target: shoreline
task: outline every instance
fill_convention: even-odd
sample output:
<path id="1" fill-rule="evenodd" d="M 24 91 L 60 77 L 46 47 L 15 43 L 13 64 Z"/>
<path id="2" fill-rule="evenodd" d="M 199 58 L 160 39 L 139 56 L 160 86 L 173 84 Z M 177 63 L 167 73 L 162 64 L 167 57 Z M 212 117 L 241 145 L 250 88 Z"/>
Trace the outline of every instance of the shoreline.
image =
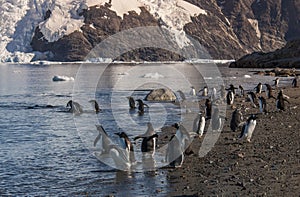
<path id="1" fill-rule="evenodd" d="M 231 131 L 229 126 L 233 109 L 227 106 L 226 116 L 227 118 L 222 131 L 218 140 L 210 152 L 202 158 L 196 154 L 185 156 L 185 160 L 181 168 L 167 169 L 167 178 L 169 182 L 171 190 L 168 196 L 180 196 L 184 195 L 193 196 L 217 196 L 221 195 L 230 196 L 250 195 L 263 196 L 297 196 L 300 192 L 300 118 L 300 88 L 280 87 L 289 98 L 290 104 L 287 103 L 285 111 L 280 112 L 276 112 L 275 103 L 275 99 L 267 99 L 269 110 L 268 114 L 258 114 L 257 124 L 250 143 L 243 140 L 239 141 L 237 138 L 240 133 L 241 129 L 235 132 Z M 249 107 L 247 114 L 243 114 L 245 120 L 252 113 L 258 113 L 259 109 L 250 107 L 250 102 L 246 102 L 243 98 L 237 98 L 235 102 Z M 193 140 L 192 145 L 193 152 L 197 154 L 204 137 L 203 135 L 200 139 L 197 137 Z M 279 89 L 274 91 L 275 98 Z M 261 93 L 264 97 L 266 93 Z"/>

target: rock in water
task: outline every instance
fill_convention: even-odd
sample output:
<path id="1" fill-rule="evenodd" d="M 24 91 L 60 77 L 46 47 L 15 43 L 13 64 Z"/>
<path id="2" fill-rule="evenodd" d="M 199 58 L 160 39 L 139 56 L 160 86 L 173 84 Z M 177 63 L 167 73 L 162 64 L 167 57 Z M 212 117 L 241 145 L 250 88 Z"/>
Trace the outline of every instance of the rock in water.
<path id="1" fill-rule="evenodd" d="M 155 89 L 150 92 L 146 97 L 145 100 L 150 101 L 175 101 L 176 99 L 176 95 L 169 89 L 165 88 L 161 88 L 159 89 Z"/>

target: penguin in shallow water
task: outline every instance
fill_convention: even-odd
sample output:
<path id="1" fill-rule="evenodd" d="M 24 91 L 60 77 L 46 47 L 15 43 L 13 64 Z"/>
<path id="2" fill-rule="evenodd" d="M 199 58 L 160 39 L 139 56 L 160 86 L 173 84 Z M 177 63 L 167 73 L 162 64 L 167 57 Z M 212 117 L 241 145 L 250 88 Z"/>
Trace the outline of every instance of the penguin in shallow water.
<path id="1" fill-rule="evenodd" d="M 211 119 L 212 111 L 212 104 L 210 100 L 211 99 L 206 99 L 205 105 L 206 119 L 207 121 L 207 119 Z"/>
<path id="2" fill-rule="evenodd" d="M 251 140 L 252 135 L 256 126 L 256 116 L 252 114 L 247 120 L 245 124 L 243 125 L 241 135 L 240 133 L 239 139 L 246 138 L 246 139 L 249 143 Z"/>
<path id="3" fill-rule="evenodd" d="M 201 114 L 203 113 L 198 113 L 196 116 L 195 120 L 194 118 L 193 127 L 193 131 L 197 133 L 199 136 L 200 138 L 203 135 L 205 126 L 205 117 Z"/>
<path id="4" fill-rule="evenodd" d="M 244 96 L 244 88 L 240 85 L 239 84 L 240 94 L 243 98 Z"/>
<path id="5" fill-rule="evenodd" d="M 274 81 L 274 85 L 275 87 L 279 87 L 279 78 L 274 79 L 276 80 L 272 80 Z"/>
<path id="6" fill-rule="evenodd" d="M 143 114 L 144 112 L 144 106 L 148 107 L 148 108 L 150 107 L 141 100 L 142 99 L 138 99 L 136 100 L 138 103 L 138 107 L 139 113 Z"/>
<path id="7" fill-rule="evenodd" d="M 234 94 L 230 89 L 227 94 L 226 99 L 228 105 L 233 105 L 234 99 Z"/>
<path id="8" fill-rule="evenodd" d="M 133 97 L 129 96 L 125 98 L 129 99 L 128 100 L 130 109 L 135 109 L 136 108 L 135 103 L 135 101 Z"/>
<path id="9" fill-rule="evenodd" d="M 281 89 L 280 92 L 278 94 L 276 101 L 276 106 L 277 110 L 281 111 L 280 110 L 284 111 L 285 109 L 285 103 L 284 103 L 285 101 L 289 103 L 291 103 L 286 99 L 284 97 L 283 92 Z"/>
<path id="10" fill-rule="evenodd" d="M 98 134 L 94 141 L 94 147 L 96 147 L 96 144 L 100 141 L 101 154 L 109 153 L 110 147 L 113 144 L 107 133 L 104 129 L 102 125 L 95 125 L 99 133 Z"/>
<path id="11" fill-rule="evenodd" d="M 297 82 L 298 81 L 297 76 L 295 77 L 294 78 L 292 82 L 292 87 L 294 88 L 298 87 Z"/>
<path id="12" fill-rule="evenodd" d="M 131 163 L 135 162 L 136 160 L 135 161 L 134 149 L 132 144 L 129 138 L 125 132 L 120 132 L 122 133 L 114 133 L 119 136 L 121 145 L 121 147 L 127 151 L 129 155 L 129 159 Z"/>
<path id="13" fill-rule="evenodd" d="M 101 110 L 97 101 L 95 100 L 91 100 L 90 99 L 89 104 L 90 102 L 96 113 L 102 112 L 101 111 Z"/>
<path id="14" fill-rule="evenodd" d="M 67 108 L 70 107 L 69 112 L 73 113 L 74 114 L 78 114 L 83 113 L 83 111 L 82 106 L 78 103 L 74 101 L 70 100 L 67 104 L 66 106 Z"/>
<path id="15" fill-rule="evenodd" d="M 265 98 L 261 96 L 258 97 L 259 101 L 260 112 L 263 113 L 267 113 L 267 103 Z"/>
<path id="16" fill-rule="evenodd" d="M 184 101 L 186 100 L 186 97 L 184 93 L 180 90 L 176 91 L 178 92 L 183 102 Z"/>
<path id="17" fill-rule="evenodd" d="M 271 86 L 272 85 L 266 84 L 265 85 L 267 89 L 266 90 L 266 96 L 268 99 L 272 98 L 276 99 L 273 95 L 273 90 Z"/>
<path id="18" fill-rule="evenodd" d="M 248 98 L 249 98 L 251 103 L 254 108 L 258 107 L 256 106 L 257 102 L 257 97 L 255 93 L 251 91 L 252 92 L 248 92 Z"/>
<path id="19" fill-rule="evenodd" d="M 230 127 L 233 132 L 235 132 L 241 125 L 243 121 L 243 116 L 240 109 L 238 108 L 236 108 L 232 114 L 231 118 Z"/>
<path id="20" fill-rule="evenodd" d="M 254 88 L 256 89 L 256 93 L 259 94 L 262 92 L 262 84 L 261 83 L 257 83 L 259 84 Z"/>
<path id="21" fill-rule="evenodd" d="M 148 127 L 146 132 L 145 133 L 134 138 L 134 142 L 135 141 L 138 139 L 142 138 L 141 151 L 144 153 L 151 153 L 152 155 L 153 156 L 155 152 L 157 141 L 158 136 L 153 127 L 151 123 L 149 122 L 147 125 Z"/>

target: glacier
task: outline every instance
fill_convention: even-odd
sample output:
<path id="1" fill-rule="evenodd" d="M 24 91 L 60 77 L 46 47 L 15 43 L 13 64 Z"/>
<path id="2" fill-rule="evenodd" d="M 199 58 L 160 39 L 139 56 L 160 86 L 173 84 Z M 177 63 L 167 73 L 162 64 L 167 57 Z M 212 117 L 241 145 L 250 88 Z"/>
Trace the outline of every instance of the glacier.
<path id="1" fill-rule="evenodd" d="M 50 54 L 32 51 L 30 44 L 32 38 L 36 27 L 38 26 L 46 39 L 50 42 L 54 42 L 60 38 L 77 30 L 84 24 L 84 18 L 79 14 L 81 9 L 85 9 L 91 6 L 102 5 L 109 2 L 110 0 L 0 0 L 1 4 L 0 11 L 0 62 L 31 62 L 35 56 L 42 56 L 46 57 Z M 154 16 L 163 20 L 167 28 L 174 33 L 174 38 L 180 47 L 182 47 L 189 44 L 189 40 L 186 36 L 182 26 L 191 21 L 191 16 L 208 13 L 204 10 L 185 1 L 181 0 L 125 0 L 111 0 L 112 7 L 110 9 L 114 11 L 121 17 L 129 11 L 141 12 L 139 7 L 143 6 Z M 44 20 L 45 15 L 49 9 L 52 14 L 48 19 Z"/>

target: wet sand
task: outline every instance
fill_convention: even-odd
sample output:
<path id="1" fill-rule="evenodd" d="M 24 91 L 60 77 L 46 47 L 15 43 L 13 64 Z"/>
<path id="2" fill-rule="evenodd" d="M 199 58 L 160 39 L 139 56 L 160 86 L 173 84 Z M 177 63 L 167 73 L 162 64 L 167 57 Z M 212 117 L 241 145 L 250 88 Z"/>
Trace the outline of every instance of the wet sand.
<path id="1" fill-rule="evenodd" d="M 299 196 L 300 192 L 300 92 L 300 88 L 283 88 L 284 93 L 290 97 L 289 101 L 286 105 L 286 110 L 281 112 L 276 112 L 275 99 L 267 99 L 269 114 L 258 114 L 257 124 L 250 143 L 245 140 L 238 140 L 241 129 L 235 132 L 231 131 L 229 126 L 233 109 L 227 105 L 227 118 L 221 134 L 215 145 L 209 153 L 203 157 L 199 157 L 197 153 L 202 142 L 203 138 L 196 137 L 192 143 L 192 147 L 194 154 L 186 156 L 183 164 L 181 168 L 165 168 L 170 186 L 171 190 L 168 196 L 239 196 L 243 195 L 258 196 Z M 251 113 L 259 113 L 259 109 L 251 107 L 251 103 L 246 101 L 246 97 L 236 99 L 235 103 L 242 103 L 250 109 L 244 114 L 244 119 L 248 118 Z M 274 91 L 274 96 L 277 96 L 278 89 Z M 261 93 L 264 97 L 266 93 Z M 165 136 L 160 138 L 166 138 Z"/>

